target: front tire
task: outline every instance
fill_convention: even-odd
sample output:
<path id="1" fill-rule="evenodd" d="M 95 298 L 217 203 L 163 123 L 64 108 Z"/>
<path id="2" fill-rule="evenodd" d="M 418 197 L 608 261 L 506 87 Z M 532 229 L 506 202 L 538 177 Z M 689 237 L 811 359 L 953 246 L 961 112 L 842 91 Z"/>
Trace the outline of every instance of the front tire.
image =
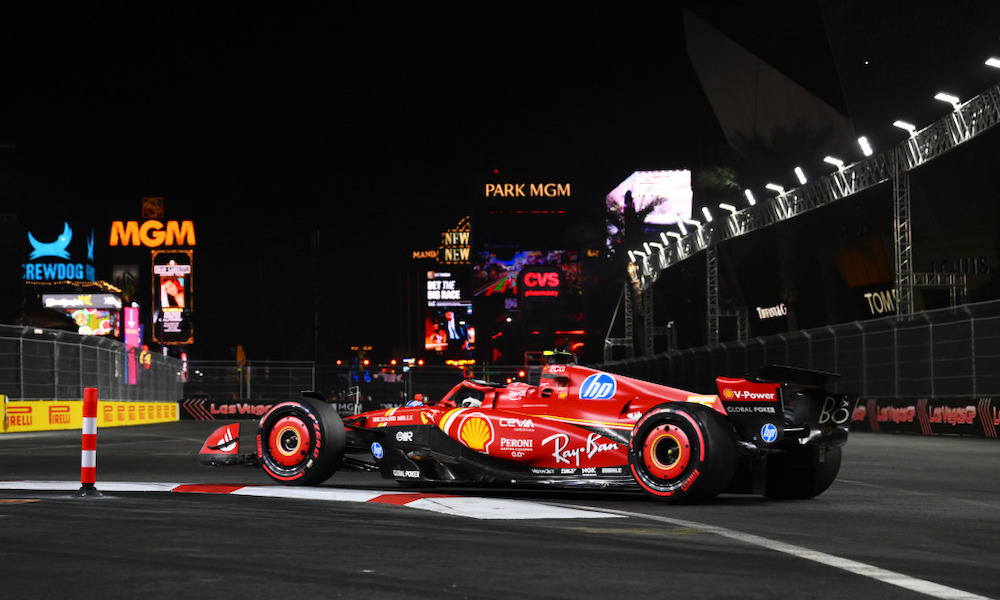
<path id="1" fill-rule="evenodd" d="M 268 476 L 279 483 L 291 485 L 318 485 L 330 477 L 341 466 L 346 442 L 346 432 L 340 416 L 328 403 L 304 397 L 300 399 L 282 402 L 269 409 L 261 418 L 256 439 L 257 451 L 260 462 Z"/>
<path id="2" fill-rule="evenodd" d="M 633 477 L 645 492 L 667 503 L 694 503 L 715 497 L 728 486 L 734 475 L 737 461 L 735 433 L 719 414 L 701 405 L 675 402 L 658 405 L 642 416 L 636 424 L 629 445 L 629 461 Z"/>

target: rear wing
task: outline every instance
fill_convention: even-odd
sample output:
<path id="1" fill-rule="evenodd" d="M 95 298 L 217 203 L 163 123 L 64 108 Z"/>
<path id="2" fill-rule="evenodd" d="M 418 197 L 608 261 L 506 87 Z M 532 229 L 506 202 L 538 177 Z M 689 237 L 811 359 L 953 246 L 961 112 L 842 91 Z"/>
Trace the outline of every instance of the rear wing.
<path id="1" fill-rule="evenodd" d="M 781 365 L 772 364 L 758 368 L 746 375 L 747 381 L 762 382 L 783 383 L 796 386 L 825 388 L 828 381 L 840 377 L 838 373 Z"/>

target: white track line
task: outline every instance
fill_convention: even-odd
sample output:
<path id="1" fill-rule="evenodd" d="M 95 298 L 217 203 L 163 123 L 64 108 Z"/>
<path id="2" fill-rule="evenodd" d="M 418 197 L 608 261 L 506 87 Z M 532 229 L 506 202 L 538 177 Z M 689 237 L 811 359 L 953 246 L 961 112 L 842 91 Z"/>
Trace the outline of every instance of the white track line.
<path id="1" fill-rule="evenodd" d="M 601 510 L 616 515 L 658 521 L 686 528 L 702 530 L 719 536 L 808 560 L 917 592 L 935 598 L 951 600 L 994 600 L 987 597 L 877 567 L 856 561 L 755 535 L 692 521 L 625 511 L 609 510 L 591 507 L 594 510 Z"/>

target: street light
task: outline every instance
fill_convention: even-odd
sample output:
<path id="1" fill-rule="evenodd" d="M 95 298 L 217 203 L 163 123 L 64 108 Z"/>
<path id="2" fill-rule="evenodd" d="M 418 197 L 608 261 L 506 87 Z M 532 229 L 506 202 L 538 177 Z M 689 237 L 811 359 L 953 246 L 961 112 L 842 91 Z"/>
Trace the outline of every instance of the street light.
<path id="1" fill-rule="evenodd" d="M 865 157 L 871 156 L 873 154 L 873 150 L 869 142 L 865 136 L 858 137 L 858 143 Z"/>
<path id="2" fill-rule="evenodd" d="M 837 158 L 830 156 L 826 156 L 823 160 L 827 163 L 836 166 L 839 170 L 844 168 L 844 162 Z"/>
<path id="3" fill-rule="evenodd" d="M 895 127 L 906 130 L 910 136 L 915 136 L 916 128 L 913 124 L 900 120 L 896 120 L 893 124 Z"/>
<path id="4" fill-rule="evenodd" d="M 775 191 L 780 195 L 785 195 L 785 189 L 781 186 L 776 184 L 770 183 L 765 184 L 765 188 Z"/>
<path id="5" fill-rule="evenodd" d="M 756 201 L 750 189 L 745 189 L 744 193 L 747 199 L 750 206 L 754 206 L 756 203 Z"/>
<path id="6" fill-rule="evenodd" d="M 801 167 L 796 166 L 794 169 L 795 174 L 798 179 L 799 183 L 803 185 L 807 183 L 807 180 Z"/>
<path id="7" fill-rule="evenodd" d="M 960 99 L 956 96 L 944 92 L 940 92 L 934 96 L 934 99 L 945 102 L 951 104 L 953 108 L 957 111 L 960 107 Z"/>

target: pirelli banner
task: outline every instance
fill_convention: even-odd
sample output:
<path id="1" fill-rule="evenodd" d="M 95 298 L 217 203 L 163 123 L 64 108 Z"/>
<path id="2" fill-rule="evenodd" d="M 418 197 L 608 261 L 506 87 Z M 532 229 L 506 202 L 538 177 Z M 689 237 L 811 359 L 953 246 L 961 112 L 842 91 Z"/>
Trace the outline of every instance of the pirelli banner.
<path id="1" fill-rule="evenodd" d="M 0 396 L 3 414 L 0 433 L 78 429 L 82 429 L 82 415 L 83 409 L 81 400 L 54 401 L 10 401 L 5 397 Z M 179 412 L 177 402 L 98 401 L 97 428 L 148 424 L 177 421 Z"/>
<path id="2" fill-rule="evenodd" d="M 886 432 L 900 432 L 924 434 L 951 434 L 980 436 L 997 439 L 1000 432 L 1000 398 L 985 397 L 976 399 L 972 398 L 862 399 L 853 414 L 851 429 L 857 431 Z"/>

